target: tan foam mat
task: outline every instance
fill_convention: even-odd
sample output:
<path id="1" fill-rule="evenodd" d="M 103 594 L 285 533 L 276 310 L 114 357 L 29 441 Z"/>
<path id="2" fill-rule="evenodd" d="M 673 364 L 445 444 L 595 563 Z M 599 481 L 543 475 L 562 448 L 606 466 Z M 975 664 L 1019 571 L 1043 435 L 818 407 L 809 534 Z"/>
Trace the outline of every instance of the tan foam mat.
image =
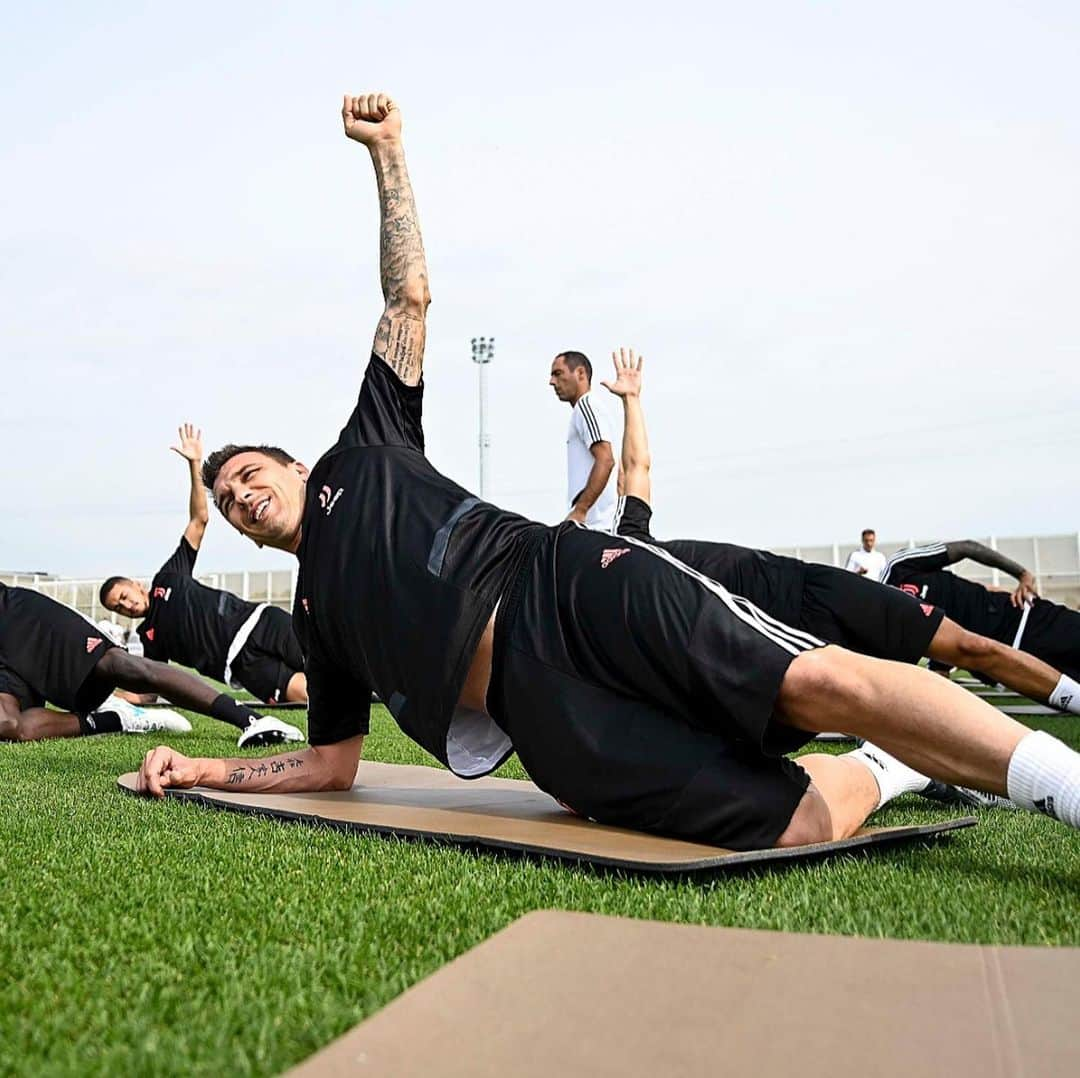
<path id="1" fill-rule="evenodd" d="M 354 787 L 349 791 L 306 794 L 259 794 L 199 789 L 169 791 L 170 796 L 217 808 L 342 829 L 460 845 L 654 873 L 698 872 L 764 862 L 779 862 L 924 839 L 976 823 L 969 817 L 920 826 L 865 829 L 850 839 L 792 848 L 740 852 L 596 824 L 567 812 L 530 782 L 490 777 L 467 782 L 437 768 L 361 762 Z M 135 773 L 119 778 L 121 788 L 134 793 Z M 273 757 L 245 761 L 249 767 L 267 766 Z"/>
<path id="2" fill-rule="evenodd" d="M 1080 981 L 1080 949 L 1001 947 L 848 938 L 668 924 L 563 912 L 540 912 L 527 915 L 404 993 L 380 1011 L 287 1073 L 293 1078 L 424 1075 L 428 1078 L 625 1078 L 629 1076 L 812 1078 L 1020 1078 L 1080 1075 L 1080 1040 L 1076 1033 L 1076 986 Z"/>

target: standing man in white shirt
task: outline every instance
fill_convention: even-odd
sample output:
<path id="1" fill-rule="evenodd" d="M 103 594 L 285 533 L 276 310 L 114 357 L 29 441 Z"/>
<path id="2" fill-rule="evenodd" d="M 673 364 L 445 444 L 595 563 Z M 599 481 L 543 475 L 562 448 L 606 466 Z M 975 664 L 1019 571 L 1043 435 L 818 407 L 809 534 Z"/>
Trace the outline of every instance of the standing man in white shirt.
<path id="1" fill-rule="evenodd" d="M 568 480 L 568 520 L 574 520 L 596 530 L 611 530 L 618 499 L 617 478 L 613 449 L 615 430 L 611 419 L 605 409 L 595 404 L 591 391 L 592 367 L 587 357 L 577 350 L 559 353 L 553 360 L 549 382 L 559 399 L 571 405 L 572 411 L 567 440 Z"/>
<path id="2" fill-rule="evenodd" d="M 885 556 L 875 549 L 876 533 L 873 529 L 864 529 L 861 534 L 862 548 L 853 551 L 849 557 L 845 567 L 848 571 L 867 576 L 870 580 L 879 581 L 887 563 Z"/>

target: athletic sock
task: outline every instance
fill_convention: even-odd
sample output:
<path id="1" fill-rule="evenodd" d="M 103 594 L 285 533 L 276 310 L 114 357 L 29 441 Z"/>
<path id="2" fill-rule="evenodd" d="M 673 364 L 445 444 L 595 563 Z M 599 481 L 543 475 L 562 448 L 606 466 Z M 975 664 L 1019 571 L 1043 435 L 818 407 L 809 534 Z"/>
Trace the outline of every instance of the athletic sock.
<path id="1" fill-rule="evenodd" d="M 1010 799 L 1023 808 L 1050 816 L 1075 828 L 1080 828 L 1080 755 L 1057 739 L 1042 731 L 1032 731 L 1021 740 L 1008 763 L 1007 788 Z"/>
<path id="2" fill-rule="evenodd" d="M 1061 710 L 1080 715 L 1080 683 L 1065 675 L 1061 675 L 1060 679 L 1049 698 L 1049 704 Z"/>
<path id="3" fill-rule="evenodd" d="M 876 808 L 880 808 L 901 794 L 925 790 L 930 785 L 932 780 L 918 772 L 870 742 L 864 742 L 859 748 L 843 755 L 839 758 L 853 760 L 865 766 L 873 775 L 879 790 L 879 799 Z"/>
<path id="4" fill-rule="evenodd" d="M 237 701 L 227 694 L 217 695 L 211 706 L 210 715 L 215 718 L 230 724 L 242 730 L 247 728 L 250 723 L 260 718 L 258 714 L 246 706 Z"/>
<path id="5" fill-rule="evenodd" d="M 117 733 L 123 732 L 120 715 L 114 711 L 108 710 L 99 710 L 78 716 L 80 736 L 88 736 L 100 734 Z"/>

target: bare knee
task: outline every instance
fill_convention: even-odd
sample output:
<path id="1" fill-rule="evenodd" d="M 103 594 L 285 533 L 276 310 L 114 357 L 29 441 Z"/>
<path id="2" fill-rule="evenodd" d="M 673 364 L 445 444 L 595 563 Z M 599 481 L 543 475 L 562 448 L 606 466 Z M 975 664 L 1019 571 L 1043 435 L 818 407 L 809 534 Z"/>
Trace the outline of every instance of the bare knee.
<path id="1" fill-rule="evenodd" d="M 20 718 L 21 710 L 15 697 L 5 694 L 0 694 L 0 741 L 22 741 Z"/>
<path id="2" fill-rule="evenodd" d="M 995 658 L 999 654 L 1003 647 L 1000 643 L 984 636 L 961 629 L 958 641 L 959 661 L 955 664 L 967 669 L 980 669 Z"/>
<path id="3" fill-rule="evenodd" d="M 817 732 L 832 727 L 830 716 L 838 714 L 844 715 L 867 710 L 873 702 L 873 685 L 869 667 L 875 661 L 834 646 L 801 653 L 790 665 L 781 685 L 777 703 L 780 716 L 792 725 Z"/>
<path id="4" fill-rule="evenodd" d="M 795 810 L 787 827 L 777 840 L 776 847 L 789 847 L 831 841 L 833 837 L 833 824 L 832 817 L 825 799 L 812 783 L 807 789 Z"/>
<path id="5" fill-rule="evenodd" d="M 129 653 L 124 648 L 112 647 L 98 662 L 95 672 L 121 688 L 130 689 L 140 689 L 145 680 L 143 665 L 146 661 Z"/>
<path id="6" fill-rule="evenodd" d="M 290 702 L 297 702 L 308 703 L 306 675 L 302 672 L 296 672 L 289 680 L 286 690 L 286 700 Z"/>

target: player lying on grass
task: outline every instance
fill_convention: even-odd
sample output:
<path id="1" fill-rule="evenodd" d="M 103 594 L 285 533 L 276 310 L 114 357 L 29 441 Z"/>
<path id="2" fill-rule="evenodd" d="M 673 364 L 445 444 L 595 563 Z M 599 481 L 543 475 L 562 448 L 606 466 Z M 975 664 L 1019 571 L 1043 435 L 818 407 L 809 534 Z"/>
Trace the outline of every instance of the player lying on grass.
<path id="1" fill-rule="evenodd" d="M 974 662 L 973 666 L 954 657 L 940 657 L 943 665 L 960 667 L 985 676 L 985 680 L 1000 683 L 1066 711 L 1080 712 L 1080 633 L 1080 613 L 1038 596 L 1030 570 L 975 540 L 962 540 L 902 550 L 891 557 L 882 576 L 882 582 L 945 610 L 951 619 L 970 632 L 992 640 L 1006 653 L 1025 659 L 1030 657 L 1063 671 L 1062 678 L 1049 695 L 1025 691 L 1002 676 L 999 671 Z M 951 573 L 944 568 L 966 558 L 1016 577 L 1018 585 L 1012 593 L 987 587 Z"/>
<path id="2" fill-rule="evenodd" d="M 1004 644 L 1000 636 L 981 635 L 967 610 L 976 603 L 964 604 L 966 619 L 961 625 L 951 618 L 951 607 L 938 600 L 956 578 L 947 573 L 931 595 L 907 585 L 899 591 L 845 570 L 730 544 L 688 540 L 674 540 L 658 543 L 673 555 L 781 621 L 824 640 L 873 657 L 914 663 L 924 656 L 941 663 L 980 671 L 1022 694 L 1080 715 L 1080 685 L 1047 663 L 1045 654 L 1026 654 Z M 615 381 L 601 383 L 624 402 L 624 426 L 620 481 L 623 495 L 615 515 L 614 533 L 657 544 L 651 533 L 651 458 L 641 401 L 641 359 L 623 349 L 613 355 Z M 1008 596 L 1001 595 L 997 605 L 1010 610 Z M 985 597 L 991 594 L 976 584 L 968 586 Z M 925 555 L 911 564 L 925 564 Z"/>
<path id="3" fill-rule="evenodd" d="M 109 699 L 116 689 L 162 695 L 177 705 L 244 729 L 242 743 L 251 747 L 280 741 L 274 725 L 197 678 L 177 668 L 132 655 L 102 634 L 94 623 L 67 606 L 31 590 L 0 585 L 0 740 L 27 741 L 118 732 L 139 733 L 165 729 L 174 731 L 189 730 L 191 725 L 181 716 L 165 711 L 145 712 L 123 700 Z M 62 711 L 46 709 L 46 700 Z"/>
<path id="4" fill-rule="evenodd" d="M 308 659 L 310 749 L 280 756 L 281 768 L 249 768 L 241 760 L 189 759 L 163 746 L 146 754 L 137 780 L 140 790 L 160 797 L 166 787 L 195 785 L 275 792 L 345 789 L 353 782 L 369 720 L 369 694 L 373 688 L 408 735 L 462 778 L 494 771 L 514 749 L 536 785 L 585 816 L 607 823 L 743 849 L 804 844 L 852 834 L 891 791 L 860 761 L 819 755 L 796 763 L 783 756 L 826 729 L 871 739 L 893 755 L 936 779 L 1002 794 L 1080 826 L 1080 756 L 1044 733 L 1033 733 L 963 689 L 916 667 L 856 655 L 781 623 L 656 547 L 567 524 L 545 527 L 483 502 L 435 470 L 424 454 L 421 377 L 429 296 L 426 262 L 400 137 L 400 112 L 384 94 L 345 98 L 345 135 L 367 145 L 375 170 L 381 211 L 380 260 L 384 306 L 357 404 L 334 445 L 311 470 L 277 447 L 228 446 L 208 457 L 203 474 L 220 512 L 255 543 L 294 552 L 300 565 L 294 618 Z"/>
<path id="5" fill-rule="evenodd" d="M 201 433 L 188 423 L 179 428 L 179 446 L 171 448 L 188 462 L 190 473 L 189 520 L 176 550 L 154 576 L 149 589 L 128 577 L 112 576 L 101 585 L 100 600 L 108 610 L 142 621 L 136 630 L 147 657 L 162 662 L 174 661 L 248 692 L 267 703 L 308 700 L 303 656 L 288 614 L 280 608 L 244 600 L 231 593 L 201 584 L 192 575 L 209 518 L 206 491 L 201 478 L 202 450 Z M 268 716 L 263 721 L 264 734 L 276 727 L 281 741 L 304 741 L 300 729 Z"/>

